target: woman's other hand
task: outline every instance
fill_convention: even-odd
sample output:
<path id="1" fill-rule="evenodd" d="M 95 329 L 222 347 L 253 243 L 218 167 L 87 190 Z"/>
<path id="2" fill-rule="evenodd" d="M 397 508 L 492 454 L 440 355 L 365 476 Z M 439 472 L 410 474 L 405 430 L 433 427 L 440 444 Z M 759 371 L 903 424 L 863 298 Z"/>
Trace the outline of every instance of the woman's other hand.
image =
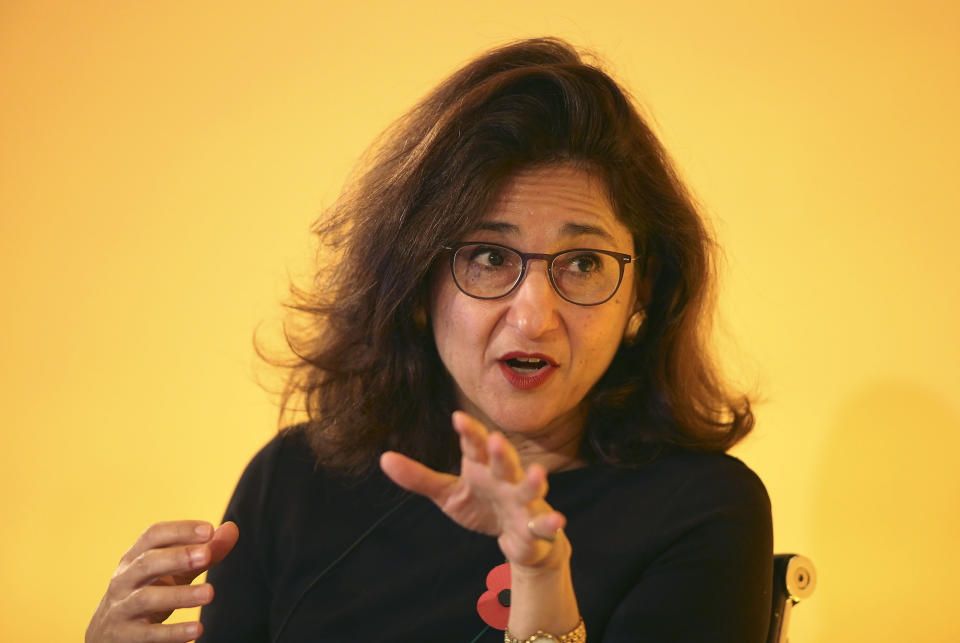
<path id="1" fill-rule="evenodd" d="M 500 432 L 490 433 L 482 423 L 462 411 L 453 413 L 453 425 L 460 438 L 462 457 L 460 476 L 437 472 L 397 452 L 385 452 L 381 458 L 381 469 L 399 486 L 429 498 L 452 519 L 463 527 L 497 537 L 500 548 L 510 563 L 526 567 L 561 566 L 568 556 L 569 546 L 561 530 L 565 523 L 563 515 L 551 508 L 544 499 L 547 491 L 546 471 L 540 464 L 532 464 L 524 471 L 516 450 Z"/>
<path id="2" fill-rule="evenodd" d="M 213 588 L 210 584 L 189 585 L 199 574 L 221 561 L 234 546 L 239 536 L 236 524 L 228 522 L 215 529 L 209 523 L 200 521 L 177 521 L 153 524 L 124 555 L 86 631 L 85 643 L 141 642 L 185 642 L 198 638 L 202 626 L 197 622 L 162 624 L 176 608 L 203 606 L 213 599 Z"/>

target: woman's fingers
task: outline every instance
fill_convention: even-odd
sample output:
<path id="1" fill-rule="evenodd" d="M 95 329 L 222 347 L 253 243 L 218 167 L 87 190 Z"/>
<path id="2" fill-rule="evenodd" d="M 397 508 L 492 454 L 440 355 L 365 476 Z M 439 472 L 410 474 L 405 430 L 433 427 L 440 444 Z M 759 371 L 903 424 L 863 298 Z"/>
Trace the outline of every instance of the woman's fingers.
<path id="1" fill-rule="evenodd" d="M 490 433 L 482 423 L 463 411 L 454 411 L 452 418 L 454 428 L 460 436 L 461 449 L 467 458 L 481 465 L 489 465 L 491 472 L 495 478 L 513 483 L 519 482 L 523 477 L 523 471 L 519 458 L 514 448 L 501 432 Z"/>
<path id="2" fill-rule="evenodd" d="M 214 534 L 214 530 L 210 522 L 186 520 L 157 523 L 149 527 L 123 556 L 120 562 L 131 562 L 147 550 L 174 545 L 184 545 L 194 543 L 204 543 L 210 540 Z"/>
<path id="3" fill-rule="evenodd" d="M 159 624 L 129 623 L 119 629 L 117 636 L 109 640 L 144 643 L 184 643 L 195 640 L 202 634 L 203 628 L 199 622 L 185 622 L 187 623 Z"/>
<path id="4" fill-rule="evenodd" d="M 563 515 L 547 507 L 546 511 L 532 515 L 526 513 L 517 515 L 509 522 L 510 526 L 501 533 L 498 542 L 503 553 L 510 562 L 525 567 L 534 567 L 543 568 L 561 564 L 569 554 L 569 543 L 566 539 L 562 530 L 566 523 Z"/>
<path id="5" fill-rule="evenodd" d="M 237 527 L 233 522 L 226 522 L 216 529 L 205 521 L 175 521 L 155 524 L 148 528 L 124 555 L 87 629 L 86 638 L 88 642 L 107 643 L 126 641 L 184 642 L 196 639 L 202 631 L 200 623 L 159 624 L 177 609 L 207 605 L 213 598 L 213 587 L 206 583 L 191 587 L 190 582 L 199 574 L 220 561 L 231 551 L 240 536 Z"/>
<path id="6" fill-rule="evenodd" d="M 565 526 L 566 522 L 565 517 L 560 513 L 556 511 L 550 511 L 531 517 L 527 522 L 527 530 L 532 538 L 552 542 L 556 537 L 559 531 Z"/>
<path id="7" fill-rule="evenodd" d="M 128 564 L 121 564 L 114 576 L 110 587 L 116 595 L 126 595 L 138 588 L 152 583 L 165 576 L 175 576 L 191 579 L 210 566 L 210 547 L 205 544 L 149 549 Z"/>
<path id="8" fill-rule="evenodd" d="M 545 499 L 547 488 L 547 470 L 536 462 L 524 469 L 517 451 L 501 432 L 489 432 L 482 423 L 460 410 L 452 415 L 452 424 L 459 437 L 463 460 L 459 477 L 437 472 L 410 458 L 395 452 L 384 452 L 379 463 L 386 476 L 403 488 L 431 499 L 454 520 L 466 528 L 498 537 L 501 547 L 508 560 L 522 564 L 535 564 L 545 559 L 554 548 L 548 541 L 556 536 L 565 523 L 563 516 L 551 508 Z"/>
<path id="9" fill-rule="evenodd" d="M 521 482 L 517 486 L 518 501 L 522 503 L 527 504 L 539 499 L 543 499 L 546 495 L 548 487 L 546 470 L 542 465 L 534 463 L 526 471 Z"/>
<path id="10" fill-rule="evenodd" d="M 493 432 L 487 440 L 488 458 L 492 475 L 496 478 L 514 484 L 520 482 L 525 475 L 516 451 L 502 433 Z"/>
<path id="11" fill-rule="evenodd" d="M 187 584 L 206 569 L 222 560 L 232 549 L 240 536 L 235 523 L 226 522 L 215 530 L 209 524 L 195 521 L 184 521 L 175 523 L 159 523 L 148 529 L 133 548 L 124 556 L 112 582 L 112 588 L 115 593 L 124 595 L 166 576 L 173 576 L 176 583 Z M 156 548 L 148 548 L 131 560 L 130 553 L 141 549 L 145 543 L 156 544 Z M 182 544 L 205 536 L 206 540 L 193 544 Z"/>
<path id="12" fill-rule="evenodd" d="M 401 487 L 410 491 L 427 497 L 438 504 L 442 504 L 451 488 L 457 481 L 457 477 L 449 474 L 439 473 L 412 459 L 397 452 L 388 451 L 381 454 L 380 465 L 385 474 L 395 483 Z"/>
<path id="13" fill-rule="evenodd" d="M 483 424 L 465 412 L 455 411 L 452 416 L 452 425 L 460 437 L 460 446 L 465 457 L 480 464 L 487 464 L 487 445 L 488 431 Z"/>
<path id="14" fill-rule="evenodd" d="M 229 521 L 222 524 L 214 531 L 213 536 L 209 543 L 210 551 L 210 565 L 216 565 L 232 550 L 239 538 L 239 530 L 235 523 Z"/>
<path id="15" fill-rule="evenodd" d="M 201 606 L 209 603 L 213 597 L 213 587 L 209 584 L 205 583 L 197 585 L 179 585 L 169 586 L 153 585 L 140 588 L 131 593 L 119 602 L 116 609 L 119 616 L 125 619 L 133 619 L 144 616 L 152 621 L 164 620 L 152 618 L 158 614 L 167 615 L 176 609 Z"/>

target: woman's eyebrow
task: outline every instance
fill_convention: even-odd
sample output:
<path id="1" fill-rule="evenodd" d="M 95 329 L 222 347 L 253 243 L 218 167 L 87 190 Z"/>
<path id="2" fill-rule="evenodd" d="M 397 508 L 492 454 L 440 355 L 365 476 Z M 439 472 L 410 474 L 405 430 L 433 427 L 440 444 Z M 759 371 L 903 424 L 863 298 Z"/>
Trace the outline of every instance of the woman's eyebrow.
<path id="1" fill-rule="evenodd" d="M 511 235 L 518 235 L 520 231 L 519 226 L 510 223 L 493 221 L 480 221 L 474 229 L 476 231 L 486 231 Z"/>
<path id="2" fill-rule="evenodd" d="M 612 244 L 616 244 L 616 239 L 607 231 L 604 228 L 592 225 L 580 223 L 569 222 L 562 225 L 560 229 L 560 236 L 570 238 L 585 236 L 594 236 L 602 238 Z M 476 226 L 475 231 L 485 231 L 514 236 L 520 235 L 520 227 L 511 223 L 496 221 L 481 221 Z"/>
<path id="3" fill-rule="evenodd" d="M 575 237 L 587 235 L 597 236 L 607 241 L 612 244 L 616 244 L 616 239 L 608 232 L 604 228 L 586 224 L 568 222 L 563 225 L 560 231 L 562 236 L 569 237 Z"/>

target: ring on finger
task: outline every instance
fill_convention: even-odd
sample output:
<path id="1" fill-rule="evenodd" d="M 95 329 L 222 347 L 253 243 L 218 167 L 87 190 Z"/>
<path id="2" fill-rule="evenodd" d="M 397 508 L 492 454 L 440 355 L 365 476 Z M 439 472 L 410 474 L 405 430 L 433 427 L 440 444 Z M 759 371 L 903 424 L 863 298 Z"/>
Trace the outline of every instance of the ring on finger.
<path id="1" fill-rule="evenodd" d="M 534 519 L 531 518 L 527 524 L 528 529 L 530 533 L 534 538 L 545 541 L 551 543 L 555 542 L 559 530 L 555 532 L 549 536 L 545 536 L 540 534 L 535 530 L 534 523 Z"/>

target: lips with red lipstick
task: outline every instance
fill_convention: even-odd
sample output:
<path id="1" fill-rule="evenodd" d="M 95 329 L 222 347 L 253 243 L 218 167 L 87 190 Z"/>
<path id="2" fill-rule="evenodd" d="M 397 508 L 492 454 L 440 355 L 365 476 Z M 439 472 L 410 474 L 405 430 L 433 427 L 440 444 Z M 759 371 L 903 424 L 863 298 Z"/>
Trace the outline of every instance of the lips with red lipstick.
<path id="1" fill-rule="evenodd" d="M 513 351 L 499 357 L 498 362 L 504 376 L 513 387 L 522 390 L 534 389 L 542 384 L 555 372 L 559 365 L 549 356 L 537 353 L 529 353 Z"/>

